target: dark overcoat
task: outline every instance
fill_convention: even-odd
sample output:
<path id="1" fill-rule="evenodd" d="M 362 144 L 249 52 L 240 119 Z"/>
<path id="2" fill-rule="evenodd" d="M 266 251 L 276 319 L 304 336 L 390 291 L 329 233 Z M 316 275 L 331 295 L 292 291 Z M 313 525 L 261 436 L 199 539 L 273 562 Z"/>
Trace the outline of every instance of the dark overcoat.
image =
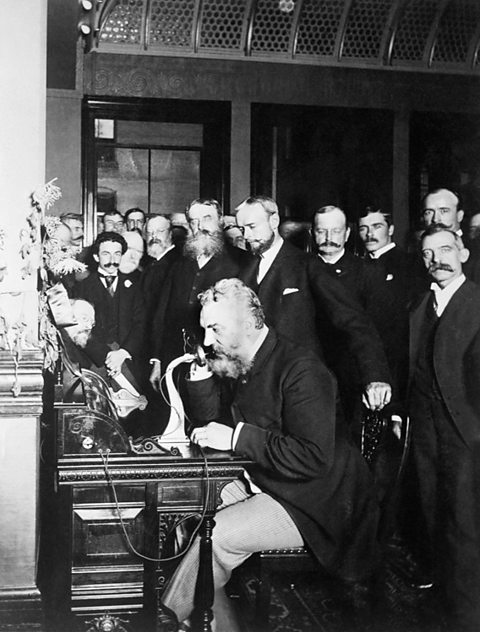
<path id="1" fill-rule="evenodd" d="M 382 342 L 371 320 L 358 302 L 348 292 L 339 281 L 326 272 L 316 258 L 298 249 L 285 241 L 264 278 L 257 285 L 255 265 L 254 261 L 241 271 L 240 277 L 244 282 L 257 292 L 266 316 L 267 324 L 272 325 L 278 333 L 290 338 L 297 343 L 316 350 L 322 355 L 322 341 L 326 335 L 330 335 L 331 325 L 326 333 L 324 325 L 326 321 L 335 328 L 339 335 L 347 338 L 349 350 L 357 363 L 363 386 L 373 382 L 390 382 L 390 376 Z"/>
<path id="2" fill-rule="evenodd" d="M 336 423 L 336 381 L 316 354 L 291 342 L 270 330 L 256 356 L 251 370 L 245 377 L 233 382 L 215 377 L 197 382 L 189 382 L 190 402 L 198 421 L 207 422 L 215 419 L 229 425 L 243 424 L 234 451 L 254 461 L 247 469 L 255 483 L 282 504 L 292 517 L 306 542 L 325 568 L 346 578 L 359 578 L 368 571 L 374 550 L 377 518 L 377 504 L 369 470 L 360 452 L 341 435 Z"/>

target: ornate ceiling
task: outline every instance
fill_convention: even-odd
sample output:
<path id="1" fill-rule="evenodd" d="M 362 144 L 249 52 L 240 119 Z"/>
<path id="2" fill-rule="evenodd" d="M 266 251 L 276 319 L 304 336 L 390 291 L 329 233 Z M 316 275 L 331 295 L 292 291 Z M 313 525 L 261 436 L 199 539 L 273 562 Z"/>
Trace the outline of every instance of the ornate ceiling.
<path id="1" fill-rule="evenodd" d="M 480 73 L 480 0 L 103 0 L 93 1 L 91 11 L 82 9 L 81 22 L 89 24 L 91 32 L 86 37 L 87 50 L 112 53 L 254 60 L 350 67 L 373 67 L 470 74 Z"/>

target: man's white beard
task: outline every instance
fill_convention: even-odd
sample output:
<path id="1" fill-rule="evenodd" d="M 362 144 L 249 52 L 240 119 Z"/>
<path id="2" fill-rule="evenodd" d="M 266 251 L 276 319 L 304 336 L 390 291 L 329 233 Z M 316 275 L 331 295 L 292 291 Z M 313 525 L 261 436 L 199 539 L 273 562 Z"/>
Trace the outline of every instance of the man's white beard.
<path id="1" fill-rule="evenodd" d="M 238 356 L 227 355 L 222 353 L 208 360 L 210 370 L 220 377 L 226 377 L 234 379 L 238 379 L 242 375 L 244 375 L 249 372 L 252 366 L 253 362 L 252 360 L 246 360 Z"/>
<path id="2" fill-rule="evenodd" d="M 75 345 L 76 345 L 81 348 L 85 348 L 90 337 L 91 330 L 84 330 L 76 332 L 72 336 L 71 334 L 71 338 Z"/>
<path id="3" fill-rule="evenodd" d="M 200 231 L 195 235 L 189 232 L 184 247 L 184 254 L 191 259 L 196 259 L 201 256 L 209 257 L 214 256 L 222 252 L 224 245 L 223 233 L 219 230 L 212 234 Z"/>
<path id="4" fill-rule="evenodd" d="M 147 251 L 148 255 L 157 260 L 159 259 L 166 249 L 165 245 L 159 241 L 147 242 Z"/>
<path id="5" fill-rule="evenodd" d="M 124 274 L 129 274 L 133 272 L 138 269 L 139 269 L 139 261 L 135 261 L 129 258 L 125 260 L 122 256 L 122 259 L 120 263 L 119 270 Z"/>

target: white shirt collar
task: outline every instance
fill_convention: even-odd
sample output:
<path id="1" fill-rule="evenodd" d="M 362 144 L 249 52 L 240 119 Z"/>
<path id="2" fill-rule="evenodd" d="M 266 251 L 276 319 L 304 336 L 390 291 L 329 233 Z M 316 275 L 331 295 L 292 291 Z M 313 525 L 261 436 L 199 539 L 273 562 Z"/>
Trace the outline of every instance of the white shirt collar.
<path id="1" fill-rule="evenodd" d="M 160 261 L 168 252 L 172 250 L 175 246 L 173 243 L 172 245 L 165 250 L 160 256 L 156 261 Z"/>
<path id="2" fill-rule="evenodd" d="M 343 248 L 340 252 L 329 258 L 329 260 L 325 259 L 325 257 L 321 255 L 323 254 L 318 253 L 319 258 L 323 260 L 326 264 L 328 264 L 332 265 L 336 263 L 343 257 L 345 253 L 345 249 Z"/>
<path id="3" fill-rule="evenodd" d="M 390 242 L 390 243 L 379 249 L 373 252 L 369 252 L 369 254 L 370 258 L 375 259 L 379 259 L 382 255 L 391 250 L 396 246 L 395 242 Z"/>
<path id="4" fill-rule="evenodd" d="M 213 255 L 208 256 L 202 255 L 196 258 L 198 266 L 200 269 L 204 267 L 209 261 L 212 257 Z"/>
<path id="5" fill-rule="evenodd" d="M 112 293 L 115 293 L 116 290 L 118 285 L 118 273 L 115 275 L 107 275 L 105 272 L 101 271 L 103 272 L 98 271 L 99 277 L 104 287 Z M 115 278 L 110 287 L 110 289 L 107 285 L 107 283 L 105 277 L 107 276 L 115 276 Z"/>
<path id="6" fill-rule="evenodd" d="M 445 288 L 441 288 L 436 282 L 432 282 L 430 288 L 435 294 L 436 307 L 435 308 L 437 316 L 440 317 L 443 313 L 454 294 L 466 280 L 465 274 L 461 274 L 457 279 L 448 284 Z"/>
<path id="7" fill-rule="evenodd" d="M 271 247 L 266 251 L 260 255 L 260 260 L 258 272 L 257 281 L 260 282 L 264 277 L 268 271 L 276 257 L 282 246 L 284 241 L 280 235 L 277 235 Z"/>

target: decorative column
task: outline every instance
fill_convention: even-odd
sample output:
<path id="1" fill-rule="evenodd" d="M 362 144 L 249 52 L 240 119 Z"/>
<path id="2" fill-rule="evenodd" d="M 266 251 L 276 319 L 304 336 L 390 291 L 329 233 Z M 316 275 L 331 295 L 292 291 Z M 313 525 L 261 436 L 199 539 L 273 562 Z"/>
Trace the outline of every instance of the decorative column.
<path id="1" fill-rule="evenodd" d="M 410 112 L 406 110 L 395 110 L 394 115 L 393 146 L 393 220 L 395 228 L 394 239 L 398 245 L 405 246 L 407 240 L 410 223 L 409 210 L 409 146 L 410 124 Z"/>
<path id="2" fill-rule="evenodd" d="M 231 128 L 231 188 L 230 186 L 231 195 L 230 212 L 233 216 L 235 207 L 237 205 L 251 193 L 251 174 L 250 156 L 251 144 L 250 140 L 251 130 L 251 103 L 248 101 L 239 101 L 233 100 L 232 105 Z"/>
<path id="3" fill-rule="evenodd" d="M 0 500 L 1 508 L 0 518 L 0 631 L 3 624 L 10 624 L 15 631 L 42 629 L 42 615 L 40 595 L 36 582 L 38 539 L 39 443 L 39 418 L 42 408 L 42 354 L 37 351 L 26 351 L 17 367 L 14 356 L 4 352 L 0 353 Z M 17 397 L 13 393 L 15 380 L 22 390 Z"/>
<path id="4" fill-rule="evenodd" d="M 31 203 L 30 194 L 45 182 L 46 76 L 46 34 L 47 0 L 18 0 L 9 4 L 4 32 L 0 41 L 0 80 L 4 95 L 0 102 L 0 136 L 3 142 L 0 157 L 0 507 L 0 630 L 5 623 L 10 630 L 40 629 L 42 618 L 40 596 L 36 583 L 38 540 L 39 433 L 42 396 L 42 353 L 38 340 L 37 273 L 40 253 L 38 215 Z"/>

